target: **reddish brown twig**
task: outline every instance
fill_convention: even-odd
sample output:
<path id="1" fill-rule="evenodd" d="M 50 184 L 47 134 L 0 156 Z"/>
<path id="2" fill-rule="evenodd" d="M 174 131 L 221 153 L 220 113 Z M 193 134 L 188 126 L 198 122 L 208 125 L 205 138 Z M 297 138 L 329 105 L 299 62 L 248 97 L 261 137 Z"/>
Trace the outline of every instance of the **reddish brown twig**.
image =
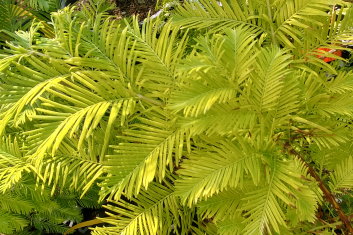
<path id="1" fill-rule="evenodd" d="M 326 200 L 330 203 L 337 213 L 340 219 L 344 225 L 348 234 L 353 234 L 353 228 L 348 217 L 343 211 L 340 206 L 337 202 L 336 199 L 326 186 L 319 176 L 316 172 L 314 168 L 308 164 L 305 160 L 297 151 L 293 149 L 289 143 L 286 143 L 285 146 L 286 150 L 291 154 L 295 156 L 303 162 L 308 169 L 309 174 L 318 182 L 319 186 L 323 193 Z"/>

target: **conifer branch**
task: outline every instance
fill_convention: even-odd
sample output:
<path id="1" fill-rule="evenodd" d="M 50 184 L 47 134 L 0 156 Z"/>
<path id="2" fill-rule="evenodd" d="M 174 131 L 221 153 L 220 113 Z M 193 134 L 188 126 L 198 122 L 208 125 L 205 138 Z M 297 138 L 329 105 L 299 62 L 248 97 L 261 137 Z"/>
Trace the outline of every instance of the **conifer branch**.
<path id="1" fill-rule="evenodd" d="M 345 227 L 347 232 L 349 232 L 346 234 L 353 234 L 353 228 L 350 222 L 350 221 L 349 217 L 345 214 L 340 206 L 337 202 L 336 199 L 332 193 L 331 193 L 313 167 L 308 164 L 300 153 L 293 149 L 291 145 L 287 142 L 284 146 L 286 148 L 287 152 L 301 160 L 308 169 L 309 174 L 318 182 L 319 186 L 323 193 L 326 200 L 330 203 L 337 213 L 340 219 Z"/>

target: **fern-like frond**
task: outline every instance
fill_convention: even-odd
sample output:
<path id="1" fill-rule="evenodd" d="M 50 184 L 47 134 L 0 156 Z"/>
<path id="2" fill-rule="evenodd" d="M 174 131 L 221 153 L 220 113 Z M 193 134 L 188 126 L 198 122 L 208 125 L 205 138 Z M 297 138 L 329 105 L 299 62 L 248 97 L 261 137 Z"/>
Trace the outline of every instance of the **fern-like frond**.
<path id="1" fill-rule="evenodd" d="M 179 65 L 184 55 L 186 46 L 188 41 L 187 34 L 183 32 L 177 27 L 173 26 L 170 22 L 164 23 L 158 18 L 154 20 L 148 18 L 144 20 L 141 27 L 137 19 L 138 18 L 133 18 L 132 24 L 128 24 L 128 28 L 127 34 L 133 38 L 133 43 L 131 49 L 131 53 L 135 56 L 137 61 L 143 64 L 141 77 L 135 81 L 137 86 L 146 89 L 151 93 L 147 96 L 162 98 L 164 92 L 170 88 L 176 76 L 177 65 Z"/>
<path id="2" fill-rule="evenodd" d="M 210 39 L 206 38 L 199 38 L 195 47 L 195 51 L 201 52 L 193 54 L 185 64 L 186 75 L 185 84 L 175 92 L 170 100 L 169 108 L 175 111 L 184 110 L 184 116 L 197 116 L 208 111 L 214 104 L 221 103 L 226 103 L 232 100 L 237 100 L 236 98 L 241 91 L 242 87 L 247 80 L 250 72 L 254 63 L 257 52 L 255 36 L 243 29 L 238 29 L 234 30 L 227 30 L 225 36 L 215 35 Z"/>
<path id="3" fill-rule="evenodd" d="M 89 137 L 92 132 L 100 123 L 104 115 L 109 111 L 106 133 L 106 135 L 103 141 L 105 146 L 103 150 L 102 148 L 103 154 L 109 142 L 109 137 L 113 123 L 119 114 L 122 124 L 133 108 L 135 103 L 134 99 L 126 98 L 128 99 L 119 99 L 115 101 L 103 101 L 89 105 L 73 113 L 66 117 L 62 116 L 57 117 L 53 116 L 54 120 L 59 118 L 59 122 L 53 122 L 56 126 L 55 131 L 49 135 L 39 147 L 37 151 L 34 155 L 36 161 L 47 152 L 50 152 L 53 156 L 59 147 L 65 136 L 73 136 L 80 126 L 81 122 L 83 125 L 80 135 L 78 145 L 79 149 L 84 140 Z M 51 116 L 43 116 L 37 115 L 32 117 L 35 119 L 50 120 Z M 30 132 L 34 134 L 39 131 L 37 130 Z"/>
<path id="4" fill-rule="evenodd" d="M 3 133 L 4 130 L 7 125 L 10 121 L 11 119 L 15 119 L 16 123 L 16 119 L 24 109 L 27 105 L 35 103 L 42 94 L 48 89 L 58 84 L 64 80 L 68 78 L 68 76 L 63 75 L 65 76 L 60 76 L 47 80 L 37 84 L 29 89 L 17 89 L 22 91 L 18 92 L 18 94 L 20 98 L 14 102 L 13 106 L 3 113 L 3 117 L 2 121 L 0 125 L 0 133 Z M 15 93 L 13 99 L 15 99 L 16 94 Z M 33 73 L 37 73 L 34 70 Z M 7 93 L 6 91 L 5 94 Z"/>
<path id="5" fill-rule="evenodd" d="M 0 211 L 0 232 L 6 234 L 13 234 L 14 232 L 23 230 L 29 223 L 26 219 L 19 215 L 15 215 L 7 213 L 1 210 Z"/>
<path id="6" fill-rule="evenodd" d="M 20 5 L 14 0 L 1 0 L 0 3 L 0 31 L 5 30 L 10 32 L 14 32 L 21 29 L 23 30 L 27 30 L 30 26 L 30 22 L 28 22 L 31 18 L 31 16 L 33 16 L 29 10 L 25 6 L 21 5 Z"/>
<path id="7" fill-rule="evenodd" d="M 13 185 L 13 187 L 0 196 L 0 232 L 5 232 L 11 234 L 20 234 L 28 229 L 38 229 L 44 232 L 63 232 L 66 230 L 66 226 L 61 223 L 65 220 L 70 219 L 80 221 L 82 217 L 75 201 L 76 194 L 71 194 L 71 197 L 65 197 L 65 195 L 57 195 L 54 197 L 49 197 L 49 192 L 47 188 L 43 188 L 43 190 L 36 190 L 35 181 L 32 174 L 24 174 L 21 181 Z M 14 230 L 11 232 L 8 230 Z"/>
<path id="8" fill-rule="evenodd" d="M 331 8 L 330 15 L 330 24 L 326 24 L 324 29 L 321 34 L 323 34 L 327 32 L 328 39 L 331 44 L 335 44 L 335 43 L 344 45 L 348 45 L 347 44 L 348 41 L 353 39 L 353 30 L 351 26 L 353 22 L 352 17 L 353 13 L 353 9 L 347 5 L 341 2 L 341 6 L 338 10 L 333 7 Z"/>
<path id="9" fill-rule="evenodd" d="M 293 116 L 294 121 L 298 122 L 298 124 L 295 130 L 299 130 L 304 129 L 304 135 L 308 135 L 308 139 L 312 141 L 317 144 L 319 148 L 330 148 L 339 146 L 347 141 L 347 130 L 342 128 L 341 126 L 336 127 L 336 124 L 326 120 L 320 119 L 318 121 L 317 116 L 313 116 L 313 121 L 309 120 L 299 117 Z M 327 129 L 330 128 L 332 129 Z"/>
<path id="10" fill-rule="evenodd" d="M 53 21 L 56 26 L 56 32 L 58 40 L 61 46 L 67 53 L 68 57 L 66 57 L 65 63 L 71 66 L 76 66 L 81 69 L 86 70 L 95 70 L 103 71 L 113 77 L 122 81 L 131 82 L 137 78 L 138 74 L 134 66 L 136 62 L 136 57 L 130 50 L 134 43 L 128 32 L 127 28 L 122 28 L 120 21 L 113 21 L 102 13 L 98 13 L 92 22 L 88 21 L 84 18 L 74 16 L 74 9 L 65 9 L 53 14 Z M 55 56 L 57 52 L 52 53 L 49 48 L 48 52 Z M 60 62 L 61 54 L 58 54 Z"/>
<path id="11" fill-rule="evenodd" d="M 0 61 L 3 62 L 2 66 L 6 69 L 2 78 L 1 89 L 3 92 L 3 97 L 6 101 L 5 105 L 11 105 L 6 112 L 2 113 L 1 134 L 11 119 L 16 119 L 27 106 L 35 104 L 40 96 L 50 88 L 56 85 L 67 78 L 68 72 L 67 68 L 58 68 L 58 63 L 50 63 L 46 57 L 35 49 L 33 45 L 38 41 L 38 25 L 34 25 L 29 32 L 18 34 L 18 40 L 14 43 L 7 44 L 10 48 L 7 52 L 14 55 L 10 65 L 9 61 Z M 59 44 L 54 43 L 50 44 L 53 48 L 57 48 Z"/>
<path id="12" fill-rule="evenodd" d="M 4 194 L 0 194 L 0 208 L 1 210 L 23 215 L 28 214 L 33 210 L 35 209 L 34 204 L 29 200 L 23 197 L 18 196 L 15 194 L 11 193 L 8 193 Z"/>
<path id="13" fill-rule="evenodd" d="M 253 92 L 251 97 L 249 98 L 259 112 L 264 112 L 273 110 L 278 104 L 281 93 L 284 86 L 283 84 L 286 77 L 290 72 L 289 65 L 291 61 L 291 55 L 287 54 L 283 51 L 278 48 L 263 48 L 261 54 L 257 58 L 257 67 L 252 75 L 252 90 Z"/>
<path id="14" fill-rule="evenodd" d="M 63 234 L 68 229 L 65 225 L 60 223 L 61 222 L 49 220 L 45 217 L 39 216 L 34 216 L 32 223 L 34 228 L 35 226 L 36 230 L 42 231 L 46 233 L 58 233 Z"/>
<path id="15" fill-rule="evenodd" d="M 115 153 L 109 156 L 104 168 L 109 175 L 102 184 L 104 196 L 107 192 L 112 197 L 117 200 L 123 192 L 125 196 L 130 197 L 138 193 L 142 187 L 147 188 L 150 182 L 156 177 L 160 180 L 164 178 L 167 169 L 173 169 L 173 166 L 178 165 L 183 152 L 184 146 L 188 136 L 184 129 L 172 128 L 173 122 L 167 120 L 161 115 L 154 114 L 153 119 L 139 118 L 138 123 L 131 125 L 129 129 L 124 131 L 124 135 L 120 137 L 122 141 L 119 145 L 113 145 L 112 148 L 115 149 Z"/>
<path id="16" fill-rule="evenodd" d="M 218 233 L 222 235 L 239 235 L 243 234 L 244 224 L 244 218 L 238 215 L 235 215 L 229 218 L 226 218 L 218 223 L 217 224 L 218 229 Z"/>
<path id="17" fill-rule="evenodd" d="M 313 66 L 333 74 L 337 74 L 337 65 L 327 63 L 322 59 L 325 57 L 337 60 L 344 60 L 343 58 L 337 55 L 319 50 L 317 48 L 326 48 L 333 51 L 343 51 L 348 49 L 346 47 L 353 38 L 352 28 L 349 26 L 352 21 L 352 10 L 350 7 L 346 8 L 345 3 L 333 1 L 329 11 L 328 9 L 322 17 L 310 17 L 309 21 L 316 22 L 302 31 L 302 38 L 306 38 L 300 44 L 296 43 L 296 48 L 293 52 L 298 60 L 295 65 L 306 70 L 310 69 L 313 73 Z M 340 6 L 338 9 L 333 6 Z M 325 0 L 322 4 L 326 4 Z M 311 1 L 308 1 L 310 6 Z"/>
<path id="18" fill-rule="evenodd" d="M 288 164 L 291 169 L 291 173 L 295 180 L 301 182 L 302 186 L 299 186 L 299 190 L 294 191 L 293 195 L 295 199 L 295 207 L 287 209 L 289 210 L 293 209 L 295 214 L 298 216 L 298 221 L 305 221 L 314 222 L 316 219 L 315 213 L 318 207 L 318 203 L 322 200 L 322 193 L 317 183 L 308 172 L 308 170 L 304 163 L 299 159 L 295 158 Z"/>
<path id="19" fill-rule="evenodd" d="M 170 179 L 167 179 L 161 184 L 153 182 L 149 184 L 148 190 L 142 190 L 138 196 L 127 200 L 121 199 L 118 201 L 113 201 L 108 205 L 104 207 L 110 211 L 106 213 L 110 216 L 105 218 L 99 218 L 103 221 L 114 226 L 111 227 L 95 228 L 92 234 L 129 234 L 133 235 L 142 234 L 170 234 L 174 232 L 183 234 L 186 233 L 188 223 L 186 219 L 192 219 L 187 217 L 190 209 L 181 206 L 178 198 L 175 194 L 172 181 L 169 183 Z"/>
<path id="20" fill-rule="evenodd" d="M 292 115 L 299 111 L 300 107 L 301 95 L 300 83 L 298 81 L 298 74 L 292 73 L 286 77 L 284 81 L 283 86 L 279 95 L 277 104 L 270 112 L 269 118 L 269 122 L 271 122 L 278 128 L 286 128 L 285 126 L 287 125 Z"/>
<path id="21" fill-rule="evenodd" d="M 202 133 L 208 136 L 218 135 L 223 136 L 230 136 L 247 133 L 249 129 L 253 129 L 257 123 L 257 117 L 255 111 L 248 107 L 243 107 L 238 104 L 231 103 L 229 104 L 215 104 L 206 114 L 198 116 L 197 118 L 184 118 L 180 120 L 180 125 L 184 128 L 190 130 L 191 135 L 197 135 Z"/>
<path id="22" fill-rule="evenodd" d="M 349 93 L 353 91 L 353 74 L 350 72 L 340 72 L 335 78 L 327 82 L 326 85 L 327 88 L 329 93 L 332 94 L 343 94 L 348 92 Z"/>
<path id="23" fill-rule="evenodd" d="M 37 172 L 40 176 L 38 179 L 42 184 L 43 189 L 44 185 L 48 185 L 52 186 L 51 194 L 54 194 L 57 190 L 58 187 L 63 188 L 68 188 L 77 190 L 82 191 L 81 196 L 85 194 L 93 185 L 98 178 L 103 174 L 102 164 L 97 161 L 96 157 L 93 158 L 88 156 L 87 155 L 85 159 L 82 152 L 79 156 L 57 156 L 46 159 L 43 160 L 40 165 L 35 168 L 37 168 Z"/>
<path id="24" fill-rule="evenodd" d="M 295 48 L 296 46 L 293 42 L 298 45 L 302 44 L 303 33 L 303 29 L 306 29 L 314 25 L 322 26 L 322 20 L 318 19 L 318 17 L 325 18 L 329 18 L 326 12 L 330 10 L 330 8 L 325 0 L 316 0 L 312 1 L 304 0 L 290 0 L 288 1 L 273 1 L 274 6 L 272 6 L 275 10 L 273 16 L 275 23 L 275 28 L 274 32 L 276 39 L 288 48 Z"/>
<path id="25" fill-rule="evenodd" d="M 198 211 L 202 216 L 204 218 L 212 218 L 217 224 L 220 223 L 228 218 L 239 217 L 241 210 L 238 209 L 241 203 L 241 198 L 245 196 L 245 190 L 241 190 L 229 189 L 230 190 L 223 191 L 219 193 L 214 195 L 206 200 L 201 202 L 197 204 Z M 241 220 L 243 218 L 238 218 Z"/>
<path id="26" fill-rule="evenodd" d="M 256 4 L 256 0 L 249 5 L 246 0 L 233 1 L 219 0 L 221 1 L 212 0 L 210 1 L 204 0 L 198 1 L 190 1 L 186 2 L 181 6 L 177 8 L 176 13 L 173 19 L 175 23 L 184 27 L 201 29 L 206 28 L 213 32 L 236 27 L 240 26 L 245 28 L 249 31 L 256 33 L 263 33 L 264 29 L 260 25 L 256 24 L 255 15 L 256 11 L 262 12 L 265 10 L 260 4 Z"/>
<path id="27" fill-rule="evenodd" d="M 189 116 L 193 117 L 202 114 L 206 113 L 215 103 L 224 103 L 235 97 L 236 93 L 236 88 L 227 83 L 223 84 L 222 83 L 216 84 L 209 84 L 209 86 L 203 85 L 203 82 L 199 82 L 195 81 L 190 87 L 185 89 L 185 88 L 178 92 L 180 94 L 175 94 L 174 99 L 170 102 L 175 103 L 170 106 L 171 109 L 178 111 L 183 109 L 185 117 Z"/>
<path id="28" fill-rule="evenodd" d="M 14 0 L 0 0 L 0 41 L 8 41 L 12 40 L 16 37 L 14 33 L 18 30 L 30 30 L 34 22 L 40 22 L 40 26 L 39 31 L 41 31 L 45 36 L 50 37 L 54 37 L 52 26 L 47 23 L 50 17 L 43 14 L 40 14 L 27 7 L 26 5 L 19 3 Z"/>
<path id="29" fill-rule="evenodd" d="M 330 180 L 329 185 L 331 190 L 335 192 L 339 192 L 346 189 L 351 189 L 353 186 L 353 159 L 350 155 L 349 157 L 343 160 L 338 164 L 337 165 L 334 170 L 330 175 Z"/>
<path id="30" fill-rule="evenodd" d="M 353 99 L 349 93 L 341 95 L 337 94 L 333 96 L 329 96 L 325 99 L 323 98 L 318 106 L 317 105 L 318 110 L 322 116 L 330 116 L 339 115 L 351 117 L 353 116 Z"/>
<path id="31" fill-rule="evenodd" d="M 84 4 L 83 3 L 81 11 L 82 10 L 79 14 L 76 14 L 86 20 L 86 19 L 90 19 L 88 20 L 93 21 L 101 16 L 108 17 L 109 13 L 110 10 L 114 9 L 115 5 L 114 2 L 103 0 L 87 0 L 86 4 Z"/>
<path id="32" fill-rule="evenodd" d="M 207 199 L 213 195 L 222 191 L 230 187 L 234 188 L 239 187 L 241 188 L 248 172 L 256 185 L 260 179 L 260 174 L 259 170 L 260 166 L 259 155 L 254 152 L 251 152 L 250 148 L 244 143 L 241 145 L 227 141 L 220 141 L 215 145 L 211 145 L 199 146 L 203 148 L 193 151 L 193 152 L 186 161 L 181 164 L 182 169 L 177 172 L 181 175 L 181 179 L 176 182 L 176 192 L 182 197 L 182 201 L 190 206 L 203 199 Z"/>
<path id="33" fill-rule="evenodd" d="M 320 149 L 318 147 L 314 148 L 314 146 L 311 151 L 311 157 L 322 170 L 326 169 L 330 171 L 332 171 L 340 164 L 341 164 L 342 160 L 345 159 L 351 155 L 352 155 L 353 151 L 353 146 L 351 142 L 347 142 L 345 143 L 340 145 L 339 147 Z M 346 125 L 345 123 L 342 125 Z"/>
<path id="34" fill-rule="evenodd" d="M 262 234 L 266 231 L 270 233 L 273 231 L 280 232 L 280 226 L 286 227 L 285 216 L 285 211 L 283 210 L 282 203 L 284 203 L 292 207 L 299 206 L 298 210 L 306 216 L 308 216 L 312 219 L 315 215 L 316 205 L 309 205 L 313 202 L 316 203 L 317 199 L 315 194 L 308 186 L 303 184 L 303 180 L 301 179 L 300 168 L 291 166 L 294 163 L 287 162 L 283 162 L 276 160 L 274 160 L 266 170 L 266 183 L 258 189 L 248 193 L 248 196 L 243 199 L 246 203 L 243 208 L 246 212 L 246 225 L 243 232 L 249 234 L 253 233 L 258 234 Z M 301 188 L 305 189 L 305 194 L 300 197 L 301 193 L 294 193 L 294 199 L 292 196 L 293 192 L 302 190 Z M 305 203 L 299 201 L 305 199 Z M 296 202 L 299 204 L 294 204 Z"/>
<path id="35" fill-rule="evenodd" d="M 334 79 L 323 79 L 310 77 L 306 78 L 306 82 L 304 86 L 304 92 L 307 93 L 309 100 L 308 104 L 311 109 L 322 116 L 327 118 L 339 115 L 342 116 L 351 117 L 353 109 L 352 109 L 350 93 L 352 89 L 352 77 L 351 73 L 341 72 L 335 76 L 334 75 Z M 315 104 L 315 106 L 310 106 L 311 104 Z M 318 99 L 321 102 L 317 103 Z"/>
<path id="36" fill-rule="evenodd" d="M 33 170 L 33 167 L 27 163 L 25 158 L 23 158 L 23 154 L 20 150 L 17 140 L 10 137 L 11 138 L 3 138 L 0 147 L 0 191 L 3 193 L 10 189 L 17 183 L 21 180 L 24 174 Z"/>

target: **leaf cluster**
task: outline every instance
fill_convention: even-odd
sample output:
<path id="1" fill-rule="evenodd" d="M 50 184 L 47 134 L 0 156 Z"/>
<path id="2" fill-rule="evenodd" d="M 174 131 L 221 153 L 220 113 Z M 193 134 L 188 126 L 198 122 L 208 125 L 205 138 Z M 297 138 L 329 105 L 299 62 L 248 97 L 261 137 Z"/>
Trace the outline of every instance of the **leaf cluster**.
<path id="1" fill-rule="evenodd" d="M 170 19 L 148 18 L 139 23 L 138 18 L 118 20 L 106 14 L 111 5 L 104 1 L 91 0 L 79 11 L 69 7 L 52 14 L 55 37 L 46 37 L 39 33 L 41 23 L 33 23 L 28 31 L 18 31 L 12 41 L 8 41 L 0 61 L 0 132 L 6 145 L 0 160 L 0 191 L 6 195 L 28 175 L 35 177 L 36 190 L 43 190 L 52 196 L 61 195 L 68 189 L 84 197 L 98 187 L 100 200 L 110 202 L 105 206 L 108 217 L 98 218 L 109 226 L 92 228 L 94 234 L 285 234 L 325 230 L 317 216 L 318 209 L 324 207 L 323 194 L 307 167 L 313 168 L 336 197 L 349 195 L 352 187 L 351 122 L 353 116 L 352 95 L 353 74 L 342 67 L 343 58 L 317 49 L 346 50 L 345 43 L 353 39 L 352 29 L 353 7 L 340 1 L 304 0 L 283 0 L 188 1 L 176 7 Z M 329 64 L 322 60 L 323 55 L 336 60 Z M 329 212 L 327 216 L 333 219 L 337 214 Z M 14 225 L 14 229 L 20 229 L 26 225 Z"/>

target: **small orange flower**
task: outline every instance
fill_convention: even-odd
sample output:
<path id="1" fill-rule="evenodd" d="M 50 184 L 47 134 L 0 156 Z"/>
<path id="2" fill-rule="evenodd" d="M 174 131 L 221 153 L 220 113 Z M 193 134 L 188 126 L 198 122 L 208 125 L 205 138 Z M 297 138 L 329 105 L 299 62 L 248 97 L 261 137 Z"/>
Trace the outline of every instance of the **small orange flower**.
<path id="1" fill-rule="evenodd" d="M 319 52 L 321 49 L 321 51 L 325 51 L 338 56 L 342 56 L 342 52 L 343 51 L 334 49 L 326 48 L 318 48 Z M 324 60 L 324 62 L 328 63 L 329 62 L 336 60 L 336 58 L 327 57 L 323 56 L 317 55 L 317 57 Z"/>

